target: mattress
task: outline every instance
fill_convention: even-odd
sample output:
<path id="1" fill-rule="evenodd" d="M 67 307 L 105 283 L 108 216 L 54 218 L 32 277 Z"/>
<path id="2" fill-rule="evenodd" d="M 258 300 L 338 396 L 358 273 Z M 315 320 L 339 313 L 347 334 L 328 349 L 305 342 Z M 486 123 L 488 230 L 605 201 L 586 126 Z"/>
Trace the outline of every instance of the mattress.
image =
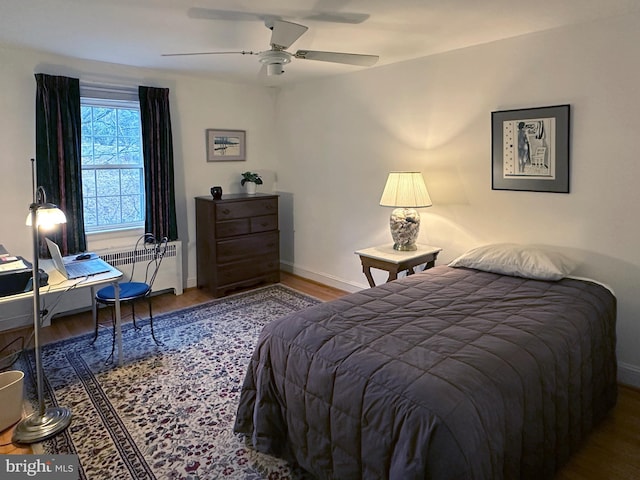
<path id="1" fill-rule="evenodd" d="M 387 478 L 396 479 L 477 479 L 552 478 L 594 426 L 615 404 L 617 391 L 615 345 L 616 300 L 612 292 L 597 283 L 567 278 L 552 282 L 513 277 L 464 268 L 439 267 L 324 303 L 272 322 L 264 328 L 250 362 L 243 386 L 234 430 L 245 435 L 255 449 L 296 462 L 315 477 L 325 479 Z"/>

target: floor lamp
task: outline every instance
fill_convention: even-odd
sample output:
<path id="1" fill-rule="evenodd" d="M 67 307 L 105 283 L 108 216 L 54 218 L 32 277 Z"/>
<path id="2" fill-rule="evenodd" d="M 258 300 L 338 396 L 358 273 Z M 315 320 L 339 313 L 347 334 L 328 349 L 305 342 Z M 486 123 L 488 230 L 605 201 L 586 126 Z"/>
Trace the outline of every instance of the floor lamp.
<path id="1" fill-rule="evenodd" d="M 71 421 L 71 411 L 64 407 L 45 407 L 43 389 L 43 370 L 39 335 L 41 324 L 41 320 L 39 264 L 39 234 L 40 228 L 46 229 L 58 224 L 66 223 L 66 218 L 63 212 L 54 205 L 46 202 L 46 194 L 42 187 L 35 187 L 35 167 L 32 159 L 32 174 L 34 181 L 33 198 L 26 224 L 31 227 L 33 238 L 33 254 L 32 275 L 33 297 L 34 345 L 37 382 L 37 391 L 39 406 L 38 410 L 20 421 L 15 427 L 12 438 L 13 443 L 29 444 L 38 442 L 54 436 L 68 427 Z"/>

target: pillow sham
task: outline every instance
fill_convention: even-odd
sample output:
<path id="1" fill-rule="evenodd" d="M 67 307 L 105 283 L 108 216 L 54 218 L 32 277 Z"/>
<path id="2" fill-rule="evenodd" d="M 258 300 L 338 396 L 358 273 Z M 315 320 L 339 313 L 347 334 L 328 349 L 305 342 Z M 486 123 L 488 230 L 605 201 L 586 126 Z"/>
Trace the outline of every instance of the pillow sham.
<path id="1" fill-rule="evenodd" d="M 574 266 L 570 260 L 558 253 L 530 246 L 511 243 L 485 245 L 471 249 L 449 263 L 449 267 L 464 267 L 512 276 L 541 280 L 560 280 L 573 271 Z"/>

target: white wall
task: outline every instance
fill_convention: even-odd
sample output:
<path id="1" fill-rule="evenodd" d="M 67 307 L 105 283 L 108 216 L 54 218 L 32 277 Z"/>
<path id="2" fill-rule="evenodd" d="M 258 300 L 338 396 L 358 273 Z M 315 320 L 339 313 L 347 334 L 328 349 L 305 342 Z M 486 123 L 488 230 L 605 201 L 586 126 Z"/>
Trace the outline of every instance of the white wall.
<path id="1" fill-rule="evenodd" d="M 637 118 L 640 107 L 640 58 L 636 52 L 640 39 L 640 16 L 630 16 L 604 22 L 530 35 L 340 77 L 293 86 L 280 93 L 277 106 L 279 137 L 283 139 L 278 187 L 293 198 L 294 220 L 293 250 L 284 254 L 293 270 L 351 289 L 367 286 L 354 250 L 390 241 L 388 226 L 389 209 L 378 206 L 387 173 L 392 170 L 416 169 L 423 172 L 434 206 L 422 211 L 421 242 L 444 247 L 439 263 L 444 263 L 477 244 L 502 241 L 554 245 L 582 263 L 576 273 L 611 284 L 618 297 L 618 346 L 622 380 L 640 385 L 640 294 L 639 215 L 640 205 Z M 571 104 L 571 194 L 495 191 L 491 189 L 491 141 L 490 120 L 492 111 L 563 104 Z"/>
<path id="2" fill-rule="evenodd" d="M 210 186 L 221 185 L 226 193 L 240 192 L 240 173 L 247 170 L 259 171 L 266 180 L 260 191 L 270 192 L 274 189 L 277 157 L 273 120 L 275 93 L 270 89 L 233 84 L 195 76 L 174 75 L 169 73 L 96 62 L 82 61 L 4 45 L 0 46 L 0 159 L 4 174 L 0 176 L 0 197 L 3 203 L 1 222 L 0 241 L 12 254 L 32 258 L 30 234 L 24 223 L 32 197 L 30 161 L 35 155 L 35 73 L 73 76 L 81 80 L 126 85 L 145 85 L 170 88 L 170 98 L 174 146 L 175 180 L 179 236 L 183 243 L 183 251 L 187 252 L 183 267 L 186 286 L 195 286 L 196 270 L 194 196 L 209 195 Z M 247 162 L 206 162 L 205 131 L 209 128 L 246 130 L 247 150 Z M 89 249 L 98 249 L 116 245 L 131 244 L 136 241 L 118 236 L 101 235 L 89 237 Z"/>

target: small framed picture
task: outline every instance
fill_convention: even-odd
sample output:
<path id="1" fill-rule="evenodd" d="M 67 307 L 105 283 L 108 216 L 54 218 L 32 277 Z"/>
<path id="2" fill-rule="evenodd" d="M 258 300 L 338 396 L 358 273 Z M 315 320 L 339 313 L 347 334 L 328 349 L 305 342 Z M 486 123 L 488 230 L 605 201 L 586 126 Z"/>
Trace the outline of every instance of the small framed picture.
<path id="1" fill-rule="evenodd" d="M 246 131 L 240 130 L 228 130 L 206 129 L 207 162 L 230 161 L 246 161 Z"/>
<path id="2" fill-rule="evenodd" d="M 554 106 L 492 112 L 492 189 L 564 193 L 569 193 L 570 106 L 566 105 Z"/>

